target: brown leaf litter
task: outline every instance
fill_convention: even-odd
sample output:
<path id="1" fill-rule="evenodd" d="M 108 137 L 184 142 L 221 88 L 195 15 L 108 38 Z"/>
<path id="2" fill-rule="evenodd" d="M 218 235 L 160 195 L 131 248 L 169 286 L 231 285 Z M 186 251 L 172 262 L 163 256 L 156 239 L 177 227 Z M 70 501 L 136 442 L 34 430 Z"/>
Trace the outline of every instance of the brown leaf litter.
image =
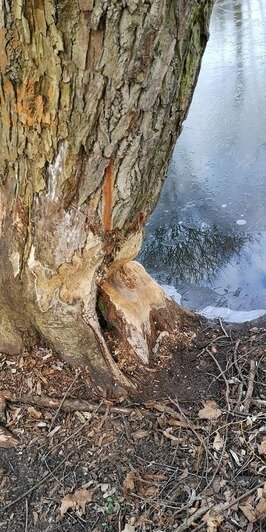
<path id="1" fill-rule="evenodd" d="M 266 529 L 266 428 L 265 424 L 266 386 L 265 328 L 248 326 L 240 328 L 220 327 L 205 327 L 194 355 L 201 370 L 210 373 L 198 384 L 201 390 L 206 386 L 205 395 L 189 388 L 193 381 L 189 379 L 186 399 L 177 379 L 175 396 L 150 398 L 142 403 L 114 405 L 104 399 L 100 404 L 89 394 L 82 376 L 58 361 L 51 352 L 43 350 L 34 357 L 1 357 L 0 394 L 1 431 L 14 441 L 14 445 L 0 449 L 0 529 L 4 532 L 80 532 L 128 532 L 239 531 L 258 532 Z M 216 358 L 217 366 L 210 353 Z"/>

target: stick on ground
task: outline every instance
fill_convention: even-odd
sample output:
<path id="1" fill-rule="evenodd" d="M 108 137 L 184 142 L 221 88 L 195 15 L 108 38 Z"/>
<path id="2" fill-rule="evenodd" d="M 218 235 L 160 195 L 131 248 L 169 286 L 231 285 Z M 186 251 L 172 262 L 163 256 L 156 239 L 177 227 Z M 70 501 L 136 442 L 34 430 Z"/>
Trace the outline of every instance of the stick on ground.
<path id="1" fill-rule="evenodd" d="M 256 370 L 256 362 L 253 358 L 250 362 L 250 371 L 248 380 L 248 384 L 246 396 L 244 402 L 244 413 L 247 414 L 249 413 L 250 406 L 252 399 L 254 386 Z"/>
<path id="2" fill-rule="evenodd" d="M 10 396 L 6 399 L 10 403 L 14 403 L 31 404 L 35 406 L 49 408 L 58 409 L 69 412 L 71 411 L 88 412 L 95 412 L 96 408 L 98 413 L 106 413 L 106 405 L 99 405 L 91 403 L 89 401 L 78 399 L 72 399 L 52 398 L 46 395 L 40 396 L 30 395 Z M 133 409 L 129 407 L 122 407 L 110 406 L 109 408 L 110 412 L 114 413 L 127 414 L 132 414 Z"/>

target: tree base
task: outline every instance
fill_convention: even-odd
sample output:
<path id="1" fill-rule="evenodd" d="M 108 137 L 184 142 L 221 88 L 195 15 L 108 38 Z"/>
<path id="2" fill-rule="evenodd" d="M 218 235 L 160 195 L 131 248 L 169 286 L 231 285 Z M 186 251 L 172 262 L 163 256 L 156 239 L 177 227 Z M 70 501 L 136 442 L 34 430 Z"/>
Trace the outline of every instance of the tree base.
<path id="1" fill-rule="evenodd" d="M 21 353 L 23 346 L 23 342 L 21 336 L 12 325 L 8 319 L 2 314 L 0 321 L 0 353 L 7 353 L 12 355 Z"/>
<path id="2" fill-rule="evenodd" d="M 151 370 L 149 365 L 157 366 L 168 360 L 171 353 L 189 346 L 199 325 L 199 318 L 194 314 L 182 308 L 167 297 L 160 286 L 151 278 L 140 264 L 134 261 L 129 261 L 113 271 L 98 289 L 97 312 L 93 305 L 85 310 L 80 302 L 71 305 L 63 303 L 58 297 L 49 308 L 44 311 L 32 299 L 25 304 L 24 330 L 29 331 L 33 329 L 42 344 L 53 349 L 64 361 L 73 366 L 85 367 L 89 382 L 88 386 L 94 389 L 98 395 L 114 399 L 137 394 L 139 385 Z M 3 305 L 0 327 L 0 346 L 3 352 L 13 354 L 32 344 L 32 334 L 27 333 L 24 339 L 16 326 L 16 319 L 12 322 L 8 313 L 8 305 Z M 29 321 L 26 325 L 26 315 Z"/>

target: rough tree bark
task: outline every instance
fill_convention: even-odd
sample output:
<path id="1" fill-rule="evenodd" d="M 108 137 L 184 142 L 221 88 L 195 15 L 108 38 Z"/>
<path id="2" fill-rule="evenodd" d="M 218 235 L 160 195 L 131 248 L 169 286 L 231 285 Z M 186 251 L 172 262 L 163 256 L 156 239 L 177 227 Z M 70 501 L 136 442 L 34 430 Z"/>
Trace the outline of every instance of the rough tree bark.
<path id="1" fill-rule="evenodd" d="M 145 220 L 156 204 L 175 142 L 189 107 L 207 39 L 212 0 L 0 0 L 0 48 L 0 233 L 1 237 L 0 300 L 0 350 L 15 353 L 40 339 L 70 363 L 87 363 L 92 379 L 103 387 L 108 386 L 115 380 L 125 387 L 133 386 L 129 368 L 148 363 L 151 350 L 171 327 L 182 337 L 182 328 L 191 323 L 192 316 L 172 303 L 134 260 L 140 248 Z M 119 344 L 123 353 L 119 363 Z"/>

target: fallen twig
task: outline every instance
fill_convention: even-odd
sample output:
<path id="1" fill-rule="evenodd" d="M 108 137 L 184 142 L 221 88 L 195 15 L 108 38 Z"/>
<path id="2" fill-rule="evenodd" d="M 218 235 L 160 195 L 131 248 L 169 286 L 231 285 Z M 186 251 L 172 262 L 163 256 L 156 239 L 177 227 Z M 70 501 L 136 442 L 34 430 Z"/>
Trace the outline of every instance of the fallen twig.
<path id="1" fill-rule="evenodd" d="M 256 367 L 256 362 L 253 358 L 250 362 L 250 371 L 248 380 L 248 384 L 246 396 L 243 405 L 244 403 L 244 408 L 243 412 L 248 415 L 249 411 L 253 393 L 255 379 Z"/>
<path id="2" fill-rule="evenodd" d="M 10 403 L 14 403 L 31 404 L 39 407 L 52 408 L 56 408 L 58 413 L 58 409 L 69 412 L 69 411 L 94 412 L 97 408 L 97 412 L 102 413 L 106 413 L 106 405 L 101 405 L 90 403 L 89 401 L 78 399 L 51 398 L 51 397 L 45 395 L 41 396 L 30 395 L 10 396 L 6 399 Z M 129 407 L 124 407 L 110 406 L 109 408 L 110 412 L 114 413 L 127 414 L 132 414 L 133 409 Z"/>
<path id="3" fill-rule="evenodd" d="M 221 318 L 219 318 L 219 323 L 221 328 L 223 332 L 226 337 L 230 337 L 229 336 L 225 329 Z"/>
<path id="4" fill-rule="evenodd" d="M 197 354 L 197 358 L 198 358 L 206 352 L 213 344 L 217 343 L 217 341 L 221 339 L 226 338 L 228 337 L 227 333 L 226 335 L 219 336 L 213 339 L 213 340 L 208 343 L 208 345 L 201 350 L 200 353 Z"/>
<path id="5" fill-rule="evenodd" d="M 219 363 L 216 358 L 208 348 L 207 351 L 210 356 L 211 356 L 216 365 L 220 372 L 219 378 L 221 375 L 225 383 L 226 389 L 226 398 L 227 408 L 230 413 L 231 409 L 229 401 L 230 390 L 228 382 L 225 376 L 225 371 L 223 371 Z"/>
<path id="6" fill-rule="evenodd" d="M 211 504 L 201 507 L 197 510 L 183 523 L 176 529 L 176 532 L 183 532 L 186 530 L 190 529 L 191 525 L 196 521 L 202 516 L 207 513 L 210 509 L 214 507 L 214 503 L 211 503 Z"/>
<path id="7" fill-rule="evenodd" d="M 266 400 L 257 399 L 253 399 L 252 397 L 251 402 L 257 406 L 265 406 L 266 408 Z"/>
<path id="8" fill-rule="evenodd" d="M 208 511 L 212 509 L 212 511 L 219 514 L 223 512 L 236 504 L 237 504 L 250 495 L 256 491 L 256 490 L 264 485 L 264 482 L 262 482 L 252 488 L 238 497 L 233 499 L 232 500 L 222 504 L 215 505 L 215 502 L 200 508 L 182 524 L 176 529 L 176 532 L 183 532 L 189 529 L 191 525 L 197 521 L 199 517 L 205 515 Z"/>
<path id="9" fill-rule="evenodd" d="M 72 439 L 80 433 L 83 429 L 91 420 L 93 416 L 92 417 L 92 413 L 87 420 L 79 427 L 73 432 L 63 440 L 56 444 L 53 448 L 48 451 L 44 457 L 42 457 L 42 460 L 45 461 L 50 454 L 55 451 L 58 447 L 62 446 L 70 440 Z M 99 405 L 94 411 L 94 413 L 97 413 L 101 405 Z"/>
<path id="10" fill-rule="evenodd" d="M 243 382 L 240 382 L 239 384 L 238 391 L 238 395 L 236 403 L 234 408 L 234 412 L 238 413 L 239 411 L 242 399 L 243 387 Z"/>
<path id="11" fill-rule="evenodd" d="M 235 345 L 233 354 L 234 358 L 234 364 L 236 368 L 240 378 L 243 383 L 244 380 L 243 375 L 238 363 L 238 359 L 237 355 L 238 347 L 240 343 L 240 339 L 237 339 Z"/>
<path id="12" fill-rule="evenodd" d="M 52 428 L 57 417 L 64 404 L 69 393 L 73 386 L 80 374 L 81 373 L 77 372 L 74 378 L 70 384 L 63 397 L 50 423 L 49 432 L 51 432 Z"/>
<path id="13" fill-rule="evenodd" d="M 25 525 L 24 532 L 28 532 L 28 519 L 29 515 L 28 506 L 28 500 L 26 497 L 25 504 Z"/>
<path id="14" fill-rule="evenodd" d="M 219 463 L 216 459 L 215 459 L 213 455 L 206 445 L 204 441 L 194 429 L 192 424 L 188 417 L 185 415 L 180 406 L 178 400 L 174 400 L 169 397 L 170 402 L 175 405 L 181 415 L 181 416 L 187 423 L 190 429 L 193 433 L 204 449 L 206 454 L 206 457 L 210 456 L 211 458 L 214 462 L 217 467 Z"/>

